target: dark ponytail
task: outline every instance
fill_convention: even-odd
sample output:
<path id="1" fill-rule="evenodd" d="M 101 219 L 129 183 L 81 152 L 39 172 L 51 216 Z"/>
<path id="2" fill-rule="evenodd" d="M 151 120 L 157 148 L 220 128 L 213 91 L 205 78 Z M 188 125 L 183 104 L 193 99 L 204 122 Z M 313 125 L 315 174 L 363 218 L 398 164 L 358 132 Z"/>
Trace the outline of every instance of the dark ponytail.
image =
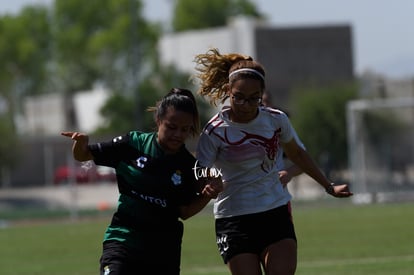
<path id="1" fill-rule="evenodd" d="M 162 120 L 165 116 L 167 111 L 170 106 L 174 108 L 175 110 L 185 112 L 191 114 L 193 117 L 192 136 L 196 136 L 200 131 L 200 126 L 199 115 L 197 106 L 195 98 L 192 92 L 189 90 L 181 88 L 172 88 L 161 100 L 157 102 L 156 106 L 148 108 L 148 111 L 153 111 L 154 113 L 155 120 Z"/>

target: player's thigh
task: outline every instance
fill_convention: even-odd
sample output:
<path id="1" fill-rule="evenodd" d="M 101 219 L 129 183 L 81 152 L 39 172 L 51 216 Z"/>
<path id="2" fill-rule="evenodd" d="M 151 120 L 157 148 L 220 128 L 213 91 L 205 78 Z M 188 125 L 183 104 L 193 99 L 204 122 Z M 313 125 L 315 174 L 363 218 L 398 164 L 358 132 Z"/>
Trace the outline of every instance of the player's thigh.
<path id="1" fill-rule="evenodd" d="M 297 264 L 297 242 L 293 239 L 284 239 L 268 246 L 262 254 L 261 258 L 266 275 L 277 275 L 281 274 L 286 275 L 295 273 Z"/>
<path id="2" fill-rule="evenodd" d="M 228 261 L 227 266 L 228 266 L 230 270 L 232 275 L 262 275 L 261 270 L 260 261 L 259 257 L 255 254 L 249 253 L 242 253 L 233 257 Z"/>

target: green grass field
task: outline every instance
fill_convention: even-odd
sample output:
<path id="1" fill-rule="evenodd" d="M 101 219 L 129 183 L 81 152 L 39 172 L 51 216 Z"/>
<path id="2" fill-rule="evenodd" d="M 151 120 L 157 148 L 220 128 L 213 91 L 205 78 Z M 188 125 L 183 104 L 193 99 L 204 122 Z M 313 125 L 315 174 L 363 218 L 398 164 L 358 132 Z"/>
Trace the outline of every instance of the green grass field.
<path id="1" fill-rule="evenodd" d="M 403 204 L 369 205 L 358 206 L 341 203 L 297 203 L 293 202 L 293 211 L 298 239 L 298 265 L 297 274 L 309 275 L 338 274 L 373 274 L 377 275 L 414 274 L 414 205 L 407 203 Z M 98 261 L 101 251 L 101 239 L 110 217 L 106 215 L 102 217 L 77 221 L 63 221 L 18 223 L 0 229 L 0 275 L 34 274 L 51 275 L 66 274 L 75 275 L 98 274 Z M 214 275 L 229 274 L 218 254 L 215 243 L 213 219 L 209 208 L 186 222 L 182 256 L 182 275 Z"/>

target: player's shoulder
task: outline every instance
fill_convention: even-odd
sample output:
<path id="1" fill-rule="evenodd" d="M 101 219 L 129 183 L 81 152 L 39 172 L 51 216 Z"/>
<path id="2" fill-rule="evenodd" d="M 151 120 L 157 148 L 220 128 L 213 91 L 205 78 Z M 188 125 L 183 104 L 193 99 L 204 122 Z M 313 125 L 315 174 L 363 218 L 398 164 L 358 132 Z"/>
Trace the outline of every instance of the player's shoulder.
<path id="1" fill-rule="evenodd" d="M 281 110 L 280 109 L 264 106 L 260 106 L 259 108 L 260 112 L 266 116 L 281 117 L 287 117 L 287 114 Z"/>
<path id="2" fill-rule="evenodd" d="M 225 106 L 221 111 L 215 114 L 206 124 L 203 129 L 203 132 L 206 134 L 210 134 L 222 126 L 226 125 L 226 121 L 224 118 L 224 117 L 223 113 L 228 111 L 228 110 Z"/>
<path id="3" fill-rule="evenodd" d="M 124 142 L 125 145 L 140 149 L 141 150 L 146 150 L 146 148 L 151 148 L 151 147 L 156 141 L 157 133 L 155 132 L 148 132 L 134 131 L 130 131 L 126 136 L 126 138 Z"/>
<path id="4" fill-rule="evenodd" d="M 130 139 L 135 140 L 143 140 L 154 139 L 152 138 L 156 137 L 156 132 L 146 132 L 138 131 L 134 130 L 136 131 L 130 131 L 127 135 Z"/>

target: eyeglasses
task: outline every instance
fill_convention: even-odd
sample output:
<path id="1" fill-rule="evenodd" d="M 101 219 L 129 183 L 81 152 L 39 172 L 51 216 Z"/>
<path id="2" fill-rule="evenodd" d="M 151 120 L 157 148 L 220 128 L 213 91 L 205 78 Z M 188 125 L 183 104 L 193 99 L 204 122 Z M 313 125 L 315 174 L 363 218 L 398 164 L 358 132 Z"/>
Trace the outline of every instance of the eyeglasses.
<path id="1" fill-rule="evenodd" d="M 246 102 L 251 105 L 258 104 L 260 104 L 262 102 L 262 98 L 261 97 L 257 97 L 247 98 L 247 99 L 236 95 L 232 95 L 231 97 L 234 103 L 234 104 L 238 105 L 242 105 L 246 103 Z"/>

